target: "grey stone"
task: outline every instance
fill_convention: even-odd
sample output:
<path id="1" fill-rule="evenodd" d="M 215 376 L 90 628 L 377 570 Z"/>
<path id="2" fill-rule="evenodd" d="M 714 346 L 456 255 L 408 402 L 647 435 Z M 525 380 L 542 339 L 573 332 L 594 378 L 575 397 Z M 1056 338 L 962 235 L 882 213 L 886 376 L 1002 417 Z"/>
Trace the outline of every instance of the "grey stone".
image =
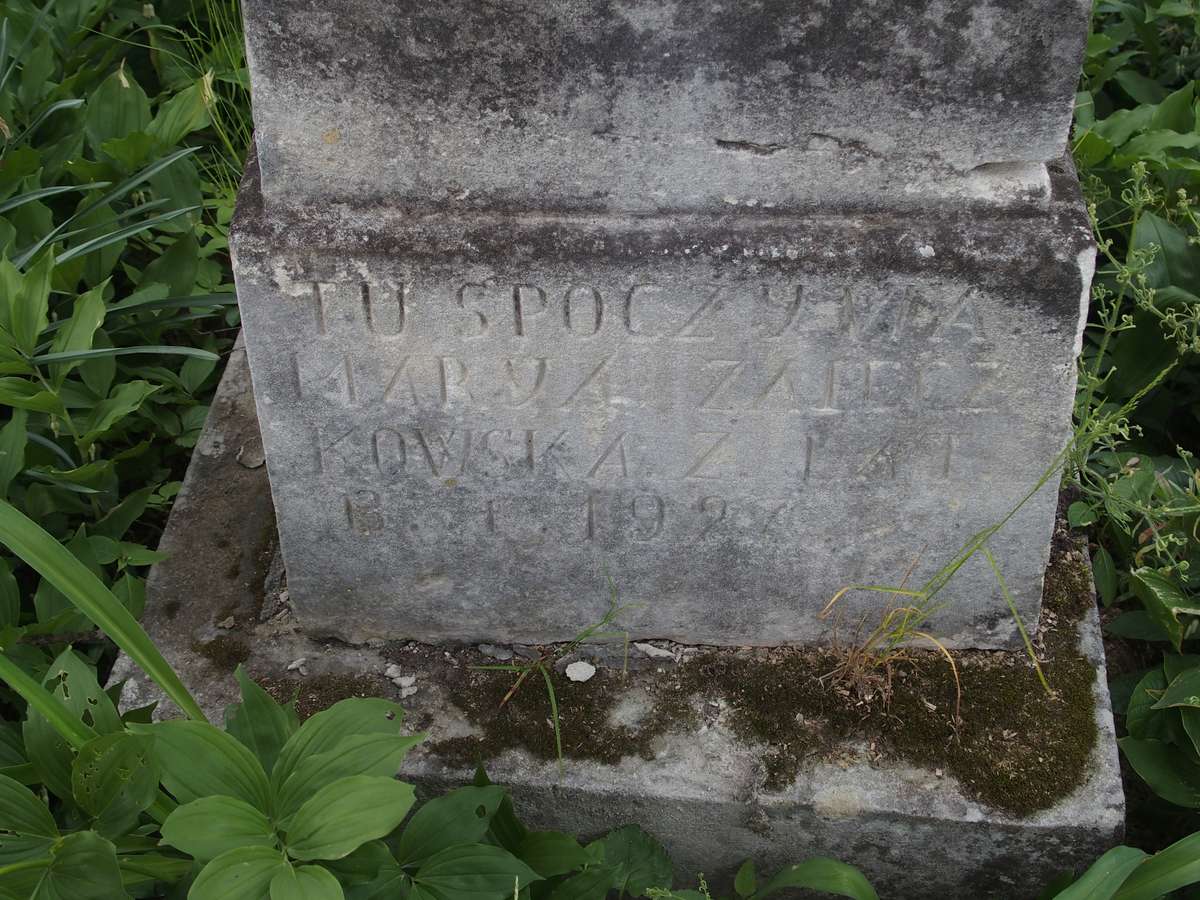
<path id="1" fill-rule="evenodd" d="M 665 660 L 669 659 L 674 661 L 675 655 L 672 651 L 650 644 L 642 642 L 635 642 L 634 647 L 644 655 L 651 658 Z"/>
<path id="2" fill-rule="evenodd" d="M 1054 201 L 1044 210 L 776 217 L 414 216 L 399 208 L 263 209 L 253 169 L 242 189 L 234 238 L 237 282 L 293 607 L 306 629 L 355 641 L 376 637 L 538 643 L 569 640 L 605 615 L 611 577 L 628 609 L 619 622 L 632 638 L 732 645 L 828 640 L 838 620 L 820 621 L 816 613 L 846 584 L 922 584 L 975 533 L 999 520 L 1043 475 L 1067 441 L 1093 248 L 1072 172 L 1056 174 Z M 991 570 L 976 556 L 952 580 L 929 627 L 949 646 L 1010 647 L 1020 640 Z M 1056 497 L 1052 478 L 990 542 L 1024 619 L 1036 621 Z M 859 591 L 839 603 L 842 634 L 899 600 Z"/>
<path id="3" fill-rule="evenodd" d="M 922 900 L 933 897 L 1031 899 L 1059 871 L 1082 868 L 1122 837 L 1123 800 L 1098 620 L 1093 611 L 1084 622 L 1080 650 L 1097 668 L 1095 687 L 1098 738 L 1085 783 L 1056 806 L 1023 820 L 1002 814 L 965 797 L 955 779 L 933 769 L 873 761 L 868 754 L 811 763 L 788 789 L 771 793 L 760 788 L 760 749 L 737 741 L 723 721 L 725 702 L 716 699 L 695 731 L 682 725 L 663 738 L 652 761 L 631 755 L 615 765 L 569 759 L 560 777 L 555 763 L 513 751 L 488 763 L 489 776 L 512 789 L 518 813 L 531 827 L 563 829 L 587 839 L 617 825 L 635 822 L 655 833 L 673 854 L 678 885 L 687 886 L 702 871 L 724 896 L 734 869 L 746 858 L 754 858 L 763 873 L 817 854 L 832 856 L 863 868 L 883 898 Z M 272 520 L 265 470 L 245 470 L 235 459 L 238 437 L 256 429 L 245 361 L 239 349 L 232 355 L 199 446 L 223 451 L 195 454 L 160 545 L 171 557 L 152 568 L 144 624 L 154 641 L 214 722 L 238 695 L 231 666 L 199 651 L 219 608 L 251 608 L 258 603 L 266 568 L 229 577 L 243 563 L 243 547 L 221 538 L 221 528 L 243 526 L 252 534 Z M 306 656 L 316 677 L 346 678 L 384 670 L 389 663 L 373 650 L 341 644 L 332 653 L 295 627 L 241 615 L 232 638 L 246 651 L 245 667 L 255 678 L 298 679 L 285 671 L 289 661 Z M 405 703 L 412 730 L 430 730 L 430 738 L 409 756 L 401 776 L 416 783 L 423 795 L 472 781 L 472 770 L 452 767 L 430 749 L 437 740 L 470 735 L 474 726 L 457 714 L 454 699 L 430 667 L 443 658 L 437 648 L 424 648 L 408 646 L 404 668 L 421 673 L 423 689 Z M 156 686 L 124 656 L 117 663 L 111 680 L 124 681 L 122 705 L 131 709 L 162 698 Z M 636 683 L 612 710 L 621 722 L 633 728 L 647 702 Z M 380 675 L 379 695 L 397 697 L 399 691 Z M 162 704 L 156 714 L 171 715 L 170 704 Z"/>
<path id="4" fill-rule="evenodd" d="M 514 655 L 512 648 L 488 644 L 481 644 L 476 648 L 484 655 L 502 661 L 508 661 L 512 659 Z"/>
<path id="5" fill-rule="evenodd" d="M 867 207 L 926 203 L 1044 203 L 1048 197 L 1045 163 L 1063 154 L 1091 6 L 1090 0 L 879 0 L 847 6 L 837 0 L 746 4 L 729 0 L 571 0 L 419 3 L 414 0 L 249 0 L 244 4 L 256 132 L 267 196 L 276 204 L 394 201 L 412 210 L 694 211 L 759 213 L 847 203 Z"/>

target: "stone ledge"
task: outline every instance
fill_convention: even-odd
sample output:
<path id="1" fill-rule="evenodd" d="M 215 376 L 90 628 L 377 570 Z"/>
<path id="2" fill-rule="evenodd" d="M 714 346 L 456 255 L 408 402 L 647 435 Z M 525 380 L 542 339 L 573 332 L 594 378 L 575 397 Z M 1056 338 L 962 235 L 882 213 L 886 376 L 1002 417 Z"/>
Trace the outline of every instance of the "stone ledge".
<path id="1" fill-rule="evenodd" d="M 880 758 L 862 741 L 804 766 L 785 789 L 765 788 L 762 749 L 739 738 L 721 713 L 667 729 L 647 748 L 647 758 L 629 754 L 616 762 L 569 759 L 561 775 L 554 761 L 510 749 L 487 763 L 492 778 L 511 787 L 521 813 L 533 826 L 560 828 L 586 835 L 633 820 L 654 831 L 671 851 L 681 883 L 703 871 L 719 889 L 743 858 L 754 857 L 765 871 L 811 855 L 831 855 L 862 867 L 885 897 L 1025 897 L 1063 869 L 1079 868 L 1121 838 L 1124 808 L 1098 621 L 1092 603 L 1080 629 L 1080 654 L 1097 667 L 1093 688 L 1097 737 L 1083 784 L 1049 808 L 1023 818 L 993 810 L 969 798 L 957 780 L 936 768 Z M 437 742 L 470 735 L 476 727 L 452 708 L 455 697 L 415 665 L 405 666 L 403 650 L 453 669 L 481 656 L 475 651 L 382 645 L 356 646 L 310 640 L 292 624 L 276 560 L 273 516 L 244 353 L 235 348 L 161 546 L 172 558 L 152 571 L 145 627 L 214 720 L 234 697 L 233 667 L 242 662 L 251 674 L 279 690 L 297 690 L 308 712 L 348 695 L 401 696 L 415 727 L 428 727 L 432 737 L 406 764 L 403 774 L 428 791 L 467 780 L 472 768 L 437 755 Z M 158 698 L 157 690 L 124 658 L 112 677 L 126 680 L 123 703 L 131 708 Z M 418 680 L 409 686 L 400 674 L 387 670 L 396 660 Z M 636 705 L 617 703 L 613 715 L 637 715 Z"/>

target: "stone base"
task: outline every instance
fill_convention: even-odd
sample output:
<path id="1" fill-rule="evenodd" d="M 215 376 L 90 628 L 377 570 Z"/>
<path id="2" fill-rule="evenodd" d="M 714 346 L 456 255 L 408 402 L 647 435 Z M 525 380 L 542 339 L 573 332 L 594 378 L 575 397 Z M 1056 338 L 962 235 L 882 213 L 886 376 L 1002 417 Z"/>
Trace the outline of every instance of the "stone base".
<path id="1" fill-rule="evenodd" d="M 628 744 L 604 745 L 597 733 L 591 759 L 568 758 L 563 768 L 522 748 L 504 750 L 487 761 L 489 776 L 512 789 L 518 812 L 532 827 L 561 829 L 586 836 L 632 821 L 652 830 L 671 852 L 678 885 L 693 885 L 699 872 L 720 892 L 743 859 L 754 858 L 762 873 L 816 855 L 829 855 L 861 867 L 883 897 L 1034 897 L 1045 882 L 1063 870 L 1080 869 L 1121 838 L 1124 808 L 1098 621 L 1093 602 L 1079 626 L 1079 655 L 1094 667 L 1096 742 L 1078 785 L 1050 807 L 1023 817 L 989 808 L 947 768 L 905 762 L 877 750 L 869 733 L 810 755 L 782 788 L 769 786 L 771 746 L 738 735 L 736 698 L 715 678 L 697 695 L 681 694 L 671 721 L 644 726 L 653 698 L 697 670 L 691 656 L 713 652 L 737 659 L 739 651 L 634 647 L 628 677 L 603 665 L 622 653 L 585 650 L 601 668 L 593 683 L 605 690 L 604 734 L 628 735 Z M 301 633 L 291 614 L 277 552 L 273 513 L 244 352 L 234 351 L 161 545 L 172 557 L 152 571 L 145 627 L 214 720 L 236 696 L 232 670 L 239 663 L 280 696 L 298 691 L 302 711 L 311 712 L 345 696 L 372 694 L 402 699 L 414 727 L 429 730 L 430 738 L 408 761 L 402 774 L 428 790 L 463 783 L 474 769 L 461 750 L 481 728 L 465 710 L 488 703 L 487 696 L 467 694 L 486 676 L 470 666 L 489 661 L 478 649 L 390 643 L 359 646 L 313 640 Z M 113 676 L 126 679 L 123 701 L 129 708 L 157 699 L 157 690 L 124 658 Z M 569 744 L 588 753 L 587 714 L 568 696 L 559 696 Z M 1053 793 L 1056 780 L 1073 777 L 1050 766 L 1032 776 L 1033 786 Z M 1023 657 L 992 653 L 987 658 L 1010 668 L 1027 665 Z M 521 688 L 520 703 L 534 701 L 542 686 L 535 679 Z M 526 719 L 521 727 L 541 731 L 543 750 L 550 723 Z M 968 713 L 976 721 L 989 721 L 987 709 Z"/>

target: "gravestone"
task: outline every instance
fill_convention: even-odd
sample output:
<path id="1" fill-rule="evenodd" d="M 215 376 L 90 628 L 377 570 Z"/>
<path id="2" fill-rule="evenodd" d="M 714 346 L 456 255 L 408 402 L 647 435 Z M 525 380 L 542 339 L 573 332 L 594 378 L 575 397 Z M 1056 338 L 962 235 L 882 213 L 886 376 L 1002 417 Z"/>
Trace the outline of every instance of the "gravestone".
<path id="1" fill-rule="evenodd" d="M 1094 248 L 1073 175 L 1063 157 L 1090 6 L 1085 0 L 759 3 L 581 0 L 412 2 L 257 0 L 245 4 L 258 158 L 239 199 L 234 266 L 291 600 L 306 630 L 358 641 L 374 637 L 538 643 L 568 640 L 604 614 L 615 584 L 631 636 L 726 646 L 828 641 L 831 626 L 815 614 L 846 584 L 923 584 L 975 533 L 1005 517 L 1053 466 L 1067 439 Z M 1009 647 L 1018 641 L 1016 625 L 990 567 L 975 557 L 950 582 L 929 628 L 949 647 Z M 1022 618 L 1036 622 L 1057 497 L 1052 477 L 990 542 Z M 845 623 L 877 619 L 888 598 L 860 591 L 840 601 Z"/>

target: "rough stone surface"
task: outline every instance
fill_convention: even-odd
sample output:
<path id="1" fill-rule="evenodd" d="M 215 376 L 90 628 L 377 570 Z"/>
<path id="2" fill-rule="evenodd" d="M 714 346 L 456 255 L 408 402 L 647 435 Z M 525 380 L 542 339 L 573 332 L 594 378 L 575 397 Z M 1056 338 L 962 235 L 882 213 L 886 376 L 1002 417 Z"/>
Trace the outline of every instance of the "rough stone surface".
<path id="1" fill-rule="evenodd" d="M 722 645 L 827 640 L 831 624 L 814 615 L 842 586 L 855 583 L 920 585 L 977 531 L 996 522 L 1037 482 L 1066 441 L 1093 246 L 1070 174 L 1057 178 L 1051 207 L 1023 213 L 775 217 L 418 217 L 390 208 L 263 211 L 253 170 L 242 189 L 235 231 L 236 275 L 293 606 L 311 630 L 357 641 L 376 637 L 528 643 L 565 640 L 602 618 L 615 582 L 630 636 Z M 1017 642 L 1016 630 L 988 565 L 976 557 L 953 580 L 931 628 L 950 646 L 1003 646 Z M 1024 618 L 1035 622 L 1056 499 L 1049 484 L 991 542 Z M 841 601 L 842 627 L 878 617 L 888 597 L 862 591 Z"/>
<path id="2" fill-rule="evenodd" d="M 835 0 L 694 3 L 681 0 L 451 0 L 435 4 L 370 0 L 249 0 L 244 4 L 257 140 L 270 200 L 300 206 L 323 200 L 387 200 L 413 208 L 621 211 L 790 209 L 848 203 L 862 207 L 930 202 L 1044 203 L 1047 197 L 1045 163 L 1063 154 L 1091 4 L 1086 0 L 887 0 L 847 6 Z"/>
<path id="3" fill-rule="evenodd" d="M 651 760 L 631 756 L 614 765 L 569 759 L 561 778 L 554 763 L 513 751 L 488 764 L 491 778 L 512 788 L 519 814 L 533 827 L 567 829 L 585 838 L 633 821 L 653 831 L 672 852 L 678 885 L 690 885 L 701 871 L 722 895 L 741 860 L 753 857 L 762 873 L 809 856 L 827 854 L 861 867 L 886 898 L 970 897 L 1015 900 L 1034 897 L 1049 879 L 1067 868 L 1081 868 L 1121 838 L 1123 804 L 1098 624 L 1092 611 L 1082 631 L 1081 652 L 1095 664 L 1098 738 L 1086 783 L 1056 806 L 1023 820 L 1004 815 L 965 798 L 954 779 L 928 769 L 877 761 L 850 748 L 842 759 L 807 766 L 789 789 L 773 792 L 762 789 L 759 750 L 737 741 L 721 711 L 701 729 L 682 725 L 662 737 Z M 152 570 L 145 624 L 166 657 L 214 720 L 235 697 L 234 659 L 213 650 L 223 639 L 235 641 L 248 672 L 288 696 L 297 691 L 308 713 L 353 693 L 399 698 L 401 691 L 384 676 L 389 661 L 377 650 L 314 641 L 286 614 L 267 622 L 239 613 L 234 634 L 215 630 L 226 609 L 251 611 L 275 601 L 278 585 L 262 592 L 269 571 L 270 543 L 248 556 L 228 536 L 254 533 L 273 521 L 264 469 L 246 470 L 235 461 L 239 446 L 254 436 L 255 421 L 244 358 L 235 351 L 161 545 L 172 557 Z M 405 703 L 413 730 L 428 729 L 432 736 L 407 762 L 401 776 L 416 782 L 424 794 L 470 781 L 472 770 L 451 767 L 428 750 L 436 740 L 471 734 L 474 725 L 456 714 L 455 701 L 432 671 L 420 670 L 421 690 Z M 112 679 L 126 679 L 122 703 L 129 709 L 159 698 L 156 688 L 123 657 Z M 636 687 L 613 706 L 612 718 L 630 728 L 646 715 L 650 700 Z M 404 670 L 417 673 L 422 657 L 455 667 L 463 651 L 404 655 Z M 309 675 L 286 671 L 289 661 L 306 658 Z"/>

